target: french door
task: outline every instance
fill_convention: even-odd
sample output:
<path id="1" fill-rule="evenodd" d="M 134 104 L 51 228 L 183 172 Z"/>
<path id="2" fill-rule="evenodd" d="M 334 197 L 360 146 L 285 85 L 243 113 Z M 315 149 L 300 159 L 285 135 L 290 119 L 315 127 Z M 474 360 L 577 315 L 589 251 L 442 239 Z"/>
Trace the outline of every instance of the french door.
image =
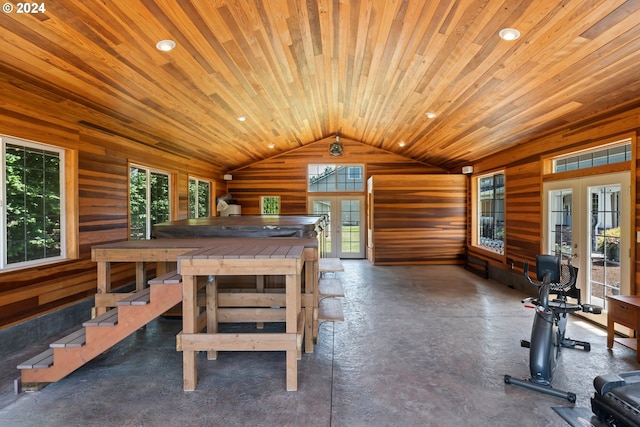
<path id="1" fill-rule="evenodd" d="M 364 196 L 309 196 L 308 201 L 308 213 L 316 215 L 323 214 L 329 216 L 329 222 L 324 251 L 326 257 L 351 258 L 364 258 L 365 243 L 364 242 L 365 231 L 364 213 Z"/>
<path id="2" fill-rule="evenodd" d="M 602 306 L 606 311 L 606 295 L 628 295 L 630 291 L 630 270 L 631 266 L 630 249 L 631 216 L 630 193 L 630 172 L 616 173 L 549 182 L 544 184 L 543 207 L 545 214 L 543 218 L 545 253 L 561 255 L 564 261 L 569 262 L 579 268 L 578 286 L 581 290 L 582 302 Z M 592 320 L 606 324 L 606 316 L 594 316 Z"/>

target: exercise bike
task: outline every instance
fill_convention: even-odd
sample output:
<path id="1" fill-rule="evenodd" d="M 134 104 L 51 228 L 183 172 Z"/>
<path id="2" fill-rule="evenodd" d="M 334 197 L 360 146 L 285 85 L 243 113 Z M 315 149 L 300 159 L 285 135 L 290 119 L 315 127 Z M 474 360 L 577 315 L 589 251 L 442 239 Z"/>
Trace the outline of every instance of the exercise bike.
<path id="1" fill-rule="evenodd" d="M 523 298 L 522 303 L 534 305 L 535 312 L 530 341 L 521 340 L 521 346 L 530 349 L 529 360 L 531 378 L 522 380 L 513 378 L 509 375 L 504 375 L 504 382 L 566 399 L 573 403 L 576 401 L 576 393 L 554 389 L 551 385 L 553 373 L 557 363 L 557 358 L 561 347 L 574 348 L 580 348 L 585 351 L 590 351 L 591 347 L 588 342 L 569 339 L 565 336 L 568 314 L 580 311 L 588 313 L 600 314 L 602 309 L 597 306 L 580 303 L 580 290 L 576 286 L 578 268 L 568 264 L 561 264 L 559 257 L 554 255 L 537 255 L 536 260 L 536 269 L 537 281 L 532 280 L 529 276 L 529 266 L 527 261 L 524 265 L 524 276 L 530 284 L 538 287 L 538 298 Z M 576 304 L 568 301 L 569 297 L 578 299 Z M 550 300 L 549 295 L 555 295 L 556 299 Z"/>

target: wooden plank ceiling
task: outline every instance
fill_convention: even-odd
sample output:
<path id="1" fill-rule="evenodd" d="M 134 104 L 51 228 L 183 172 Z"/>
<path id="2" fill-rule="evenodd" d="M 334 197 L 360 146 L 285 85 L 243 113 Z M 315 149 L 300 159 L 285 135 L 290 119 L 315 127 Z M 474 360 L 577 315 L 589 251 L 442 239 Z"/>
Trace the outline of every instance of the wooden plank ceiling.
<path id="1" fill-rule="evenodd" d="M 0 114 L 28 114 L 27 100 L 11 97 L 13 87 L 26 88 L 46 104 L 52 117 L 116 134 L 178 155 L 203 159 L 221 170 L 230 170 L 337 134 L 427 163 L 453 169 L 558 128 L 586 122 L 598 116 L 640 105 L 640 0 L 443 0 L 439 1 L 363 0 L 48 0 L 45 13 L 19 14 L 16 9 L 0 15 Z M 498 38 L 500 28 L 515 27 L 523 34 L 516 42 Z M 157 41 L 172 38 L 178 46 L 168 53 L 155 49 Z M 11 129 L 0 129 L 0 133 L 11 134 Z M 438 115 L 427 119 L 427 111 Z"/>

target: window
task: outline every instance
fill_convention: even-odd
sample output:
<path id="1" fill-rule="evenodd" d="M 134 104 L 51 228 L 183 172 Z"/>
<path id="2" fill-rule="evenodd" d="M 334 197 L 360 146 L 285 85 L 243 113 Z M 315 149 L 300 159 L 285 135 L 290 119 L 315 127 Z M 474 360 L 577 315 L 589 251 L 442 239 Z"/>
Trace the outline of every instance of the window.
<path id="1" fill-rule="evenodd" d="M 2 220 L 2 255 L 0 259 L 0 268 L 5 269 L 31 266 L 66 258 L 65 207 L 65 151 L 57 148 L 3 136 L 0 140 L 2 146 L 3 180 L 1 195 L 3 208 L 0 213 Z"/>
<path id="2" fill-rule="evenodd" d="M 555 173 L 595 167 L 605 165 L 624 162 L 631 160 L 631 141 L 628 139 L 625 140 L 605 148 L 601 147 L 577 154 L 572 154 L 567 156 L 559 157 L 553 160 L 553 172 Z"/>
<path id="3" fill-rule="evenodd" d="M 504 253 L 504 176 L 503 172 L 494 174 L 481 176 L 477 178 L 477 221 L 476 228 L 477 246 L 500 254 Z"/>
<path id="4" fill-rule="evenodd" d="M 261 196 L 261 215 L 280 215 L 280 196 Z"/>
<path id="5" fill-rule="evenodd" d="M 210 211 L 211 201 L 210 203 L 211 186 L 210 182 L 194 178 L 189 178 L 189 218 L 198 218 L 211 216 Z"/>
<path id="6" fill-rule="evenodd" d="M 169 174 L 165 172 L 156 171 L 142 167 L 131 165 L 130 170 L 129 209 L 130 213 L 130 240 L 149 239 L 151 234 L 151 226 L 154 224 L 169 221 L 170 217 L 170 200 L 169 196 L 170 190 Z"/>
<path id="7" fill-rule="evenodd" d="M 345 165 L 323 164 L 310 164 L 308 168 L 308 192 L 331 192 L 360 191 L 364 191 L 363 170 L 365 168 L 361 165 Z"/>

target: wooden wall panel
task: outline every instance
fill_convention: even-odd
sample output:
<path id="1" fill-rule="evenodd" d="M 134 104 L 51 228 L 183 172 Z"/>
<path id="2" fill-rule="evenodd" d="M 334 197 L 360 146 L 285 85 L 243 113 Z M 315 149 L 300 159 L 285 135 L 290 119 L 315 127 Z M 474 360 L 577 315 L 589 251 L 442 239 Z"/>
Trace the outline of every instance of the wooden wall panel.
<path id="1" fill-rule="evenodd" d="M 599 120 L 589 120 L 579 125 L 550 134 L 522 146 L 517 150 L 510 149 L 474 163 L 474 171 L 475 175 L 502 169 L 505 169 L 506 201 L 506 252 L 503 258 L 469 246 L 470 253 L 480 258 L 488 260 L 493 266 L 510 271 L 512 261 L 514 273 L 521 274 L 524 262 L 532 262 L 541 249 L 542 231 L 542 200 L 541 196 L 542 184 L 542 158 L 588 148 L 603 142 L 633 136 L 635 143 L 633 150 L 635 158 L 631 169 L 634 197 L 632 201 L 634 220 L 634 228 L 631 235 L 633 260 L 631 283 L 632 293 L 640 295 L 640 260 L 636 233 L 640 231 L 640 153 L 637 136 L 640 131 L 640 108 L 636 108 Z M 469 233 L 468 242 L 472 239 Z"/>
<path id="2" fill-rule="evenodd" d="M 57 111 L 55 102 L 14 87 L 10 96 L 19 101 L 15 105 L 5 104 L 0 110 L 0 134 L 44 143 L 72 150 L 77 161 L 77 175 L 66 178 L 73 183 L 66 187 L 77 191 L 77 217 L 71 222 L 77 225 L 75 248 L 72 252 L 78 253 L 77 258 L 49 265 L 0 273 L 0 329 L 46 313 L 91 297 L 96 293 L 96 265 L 89 259 L 92 245 L 128 239 L 128 163 L 132 162 L 168 171 L 176 178 L 175 189 L 174 217 L 183 218 L 187 216 L 188 204 L 187 176 L 192 175 L 213 180 L 215 193 L 216 184 L 222 177 L 222 173 L 198 159 L 187 159 L 112 134 L 65 121 L 63 117 L 53 117 L 51 111 Z M 134 266 L 127 264 L 117 264 L 112 267 L 112 283 L 115 288 L 132 283 L 135 279 Z M 24 114 L 25 109 L 29 110 L 29 115 Z M 13 112 L 7 108 L 17 108 Z"/>
<path id="3" fill-rule="evenodd" d="M 364 164 L 366 179 L 373 175 L 416 174 L 442 173 L 446 172 L 439 168 L 411 160 L 401 156 L 345 138 L 340 138 L 343 145 L 343 155 L 338 157 L 330 156 L 329 145 L 335 141 L 335 136 L 252 165 L 232 171 L 233 180 L 227 183 L 227 189 L 242 207 L 243 214 L 260 214 L 260 196 L 266 195 L 281 196 L 281 214 L 307 214 L 306 202 L 307 196 L 307 175 L 308 165 L 316 163 L 347 164 Z M 365 194 L 364 189 L 361 194 Z"/>
<path id="4" fill-rule="evenodd" d="M 378 265 L 401 264 L 440 264 L 463 263 L 466 244 L 467 177 L 459 174 L 446 175 L 419 175 L 373 176 L 371 181 L 373 203 L 372 246 L 373 262 Z"/>

